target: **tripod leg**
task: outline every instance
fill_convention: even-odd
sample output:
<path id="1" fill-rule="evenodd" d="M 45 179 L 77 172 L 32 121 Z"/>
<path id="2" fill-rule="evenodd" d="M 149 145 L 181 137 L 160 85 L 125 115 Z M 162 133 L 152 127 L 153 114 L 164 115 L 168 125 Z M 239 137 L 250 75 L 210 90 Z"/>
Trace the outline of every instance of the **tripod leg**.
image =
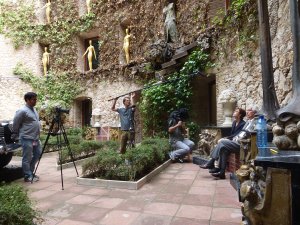
<path id="1" fill-rule="evenodd" d="M 61 177 L 62 190 L 64 190 L 63 178 L 62 165 L 62 147 L 61 142 L 62 144 L 61 139 L 61 133 L 57 135 L 57 143 L 59 158 L 60 167 Z"/>
<path id="2" fill-rule="evenodd" d="M 74 159 L 72 151 L 70 147 L 66 132 L 65 133 L 65 129 L 62 123 L 61 124 L 61 128 L 60 128 L 62 132 L 64 139 L 64 141 L 67 147 L 68 151 L 69 154 L 73 163 L 77 176 L 78 177 L 79 175 Z"/>
<path id="3" fill-rule="evenodd" d="M 33 173 L 33 174 L 32 178 L 31 183 L 33 183 L 33 179 L 35 175 L 39 165 L 41 159 L 46 147 L 48 143 L 48 141 L 52 132 L 55 122 L 55 119 L 53 119 L 48 132 L 45 142 L 43 146 L 43 148 L 39 158 L 37 164 Z"/>

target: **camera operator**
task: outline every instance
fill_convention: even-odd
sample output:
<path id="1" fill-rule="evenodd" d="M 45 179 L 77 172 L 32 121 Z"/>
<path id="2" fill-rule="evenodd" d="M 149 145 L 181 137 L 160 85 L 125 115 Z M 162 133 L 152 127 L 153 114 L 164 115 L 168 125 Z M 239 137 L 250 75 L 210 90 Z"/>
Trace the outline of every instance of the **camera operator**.
<path id="1" fill-rule="evenodd" d="M 134 118 L 135 106 L 133 100 L 135 94 L 134 92 L 130 94 L 130 98 L 128 97 L 124 97 L 123 100 L 124 107 L 122 108 L 116 108 L 115 106 L 118 98 L 114 99 L 113 104 L 111 109 L 116 112 L 118 112 L 120 116 L 121 128 L 121 142 L 120 153 L 123 154 L 126 152 L 126 147 L 128 139 L 131 145 L 135 144 L 134 143 L 135 134 L 134 125 Z"/>
<path id="2" fill-rule="evenodd" d="M 183 108 L 180 109 L 172 112 L 169 117 L 168 122 L 168 130 L 170 139 L 170 143 L 173 149 L 176 149 L 169 153 L 169 155 L 171 160 L 174 161 L 178 160 L 179 162 L 183 162 L 183 157 L 188 156 L 190 162 L 191 160 L 190 155 L 195 144 L 190 140 L 184 137 L 187 132 L 187 130 L 185 126 L 185 121 L 189 118 L 188 114 L 187 109 Z"/>
<path id="3" fill-rule="evenodd" d="M 34 107 L 37 101 L 37 94 L 33 92 L 29 92 L 24 95 L 24 99 L 26 103 L 26 105 L 17 111 L 13 120 L 13 129 L 14 133 L 19 134 L 19 138 L 22 146 L 23 151 L 22 156 L 22 167 L 24 175 L 24 181 L 27 182 L 31 182 L 31 181 L 35 182 L 39 180 L 39 177 L 34 175 L 33 172 L 34 171 L 36 162 L 38 161 L 41 153 L 41 148 L 39 139 L 40 133 L 40 127 L 39 116 L 37 112 Z"/>

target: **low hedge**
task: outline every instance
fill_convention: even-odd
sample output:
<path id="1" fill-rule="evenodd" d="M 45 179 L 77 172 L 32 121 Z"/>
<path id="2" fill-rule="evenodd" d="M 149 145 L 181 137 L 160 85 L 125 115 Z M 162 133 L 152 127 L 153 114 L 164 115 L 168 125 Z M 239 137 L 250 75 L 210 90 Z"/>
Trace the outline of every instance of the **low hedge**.
<path id="1" fill-rule="evenodd" d="M 98 152 L 95 156 L 84 162 L 82 168 L 84 177 L 95 178 L 109 179 L 116 180 L 137 180 L 154 169 L 168 159 L 167 154 L 171 148 L 167 139 L 158 139 L 148 139 L 144 140 L 141 144 L 134 148 L 128 149 L 125 154 L 119 154 L 117 150 L 119 148 L 113 148 L 109 147 Z"/>
<path id="2" fill-rule="evenodd" d="M 42 222 L 40 216 L 39 218 L 39 213 L 32 208 L 32 204 L 28 198 L 27 194 L 21 186 L 14 184 L 9 185 L 0 185 L 0 224 L 11 225 L 28 225 L 39 224 Z"/>
<path id="3" fill-rule="evenodd" d="M 80 159 L 87 158 L 93 156 L 99 151 L 103 149 L 111 148 L 113 146 L 118 146 L 118 143 L 114 141 L 101 142 L 92 140 L 84 140 L 79 143 L 81 144 L 70 144 L 70 148 L 73 155 L 74 162 L 75 161 Z M 71 157 L 67 148 L 68 147 L 63 147 L 62 152 L 62 164 L 72 161 Z M 59 160 L 57 164 L 60 164 Z"/>

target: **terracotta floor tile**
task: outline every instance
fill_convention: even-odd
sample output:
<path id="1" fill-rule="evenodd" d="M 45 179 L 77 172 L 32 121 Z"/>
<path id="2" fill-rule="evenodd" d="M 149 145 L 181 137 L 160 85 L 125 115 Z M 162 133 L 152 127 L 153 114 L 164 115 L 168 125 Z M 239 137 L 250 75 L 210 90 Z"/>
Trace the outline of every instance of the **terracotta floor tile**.
<path id="1" fill-rule="evenodd" d="M 201 220 L 185 218 L 175 217 L 170 224 L 171 225 L 209 225 L 209 220 Z"/>
<path id="2" fill-rule="evenodd" d="M 100 196 L 107 195 L 110 191 L 106 189 L 98 188 L 91 188 L 83 192 L 83 194 L 92 195 Z"/>
<path id="3" fill-rule="evenodd" d="M 215 195 L 214 202 L 213 206 L 216 207 L 227 207 L 238 208 L 242 205 L 241 204 L 238 200 L 237 196 L 232 197 L 234 196 L 223 194 L 217 194 L 219 195 Z"/>
<path id="4" fill-rule="evenodd" d="M 68 219 L 64 219 L 66 220 L 63 220 L 59 223 L 56 225 L 92 225 L 94 224 L 86 222 L 80 221 L 76 221 Z"/>
<path id="5" fill-rule="evenodd" d="M 57 193 L 57 191 L 49 190 L 40 190 L 32 192 L 28 195 L 31 197 L 35 199 L 41 199 L 46 198 Z"/>
<path id="6" fill-rule="evenodd" d="M 133 221 L 137 219 L 140 214 L 140 213 L 128 211 L 118 210 L 113 210 L 106 214 L 104 218 L 100 220 L 98 224 L 103 225 L 128 225 L 133 223 Z"/>
<path id="7" fill-rule="evenodd" d="M 191 187 L 188 193 L 191 194 L 207 195 L 214 195 L 215 191 L 215 187 Z"/>
<path id="8" fill-rule="evenodd" d="M 210 225 L 241 225 L 241 222 L 236 223 L 234 222 L 224 222 L 220 221 L 222 222 L 218 221 L 210 221 Z"/>
<path id="9" fill-rule="evenodd" d="M 169 203 L 165 203 L 153 202 L 155 203 L 151 203 L 145 206 L 144 211 L 144 213 L 153 214 L 169 216 L 174 216 L 176 213 L 179 207 L 179 205 L 177 204 Z"/>
<path id="10" fill-rule="evenodd" d="M 184 180 L 189 179 L 193 179 L 191 180 L 196 179 L 194 178 L 198 175 L 194 174 L 179 174 L 175 176 L 174 179 L 180 179 Z"/>
<path id="11" fill-rule="evenodd" d="M 209 220 L 211 216 L 212 208 L 213 207 L 204 206 L 186 205 L 181 205 L 181 206 L 176 215 L 176 217 L 180 217 L 197 219 L 204 220 Z"/>
<path id="12" fill-rule="evenodd" d="M 211 208 L 213 201 L 213 195 L 195 194 L 188 194 L 186 195 L 185 195 L 182 201 L 182 204 L 187 205 L 205 206 L 210 206 Z"/>
<path id="13" fill-rule="evenodd" d="M 120 203 L 124 201 L 124 199 L 116 198 L 114 198 L 102 197 L 90 204 L 90 206 L 98 207 L 103 208 L 111 209 L 117 207 Z"/>
<path id="14" fill-rule="evenodd" d="M 211 220 L 218 221 L 234 222 L 236 223 L 242 220 L 242 216 L 240 208 L 213 208 L 213 210 Z"/>
<path id="15" fill-rule="evenodd" d="M 213 187 L 213 189 L 216 185 L 216 181 L 214 180 L 199 180 L 197 179 L 193 182 L 192 187 L 209 187 L 207 188 Z"/>
<path id="16" fill-rule="evenodd" d="M 173 194 L 174 193 L 170 193 L 166 192 L 168 193 L 161 193 L 157 194 L 157 195 L 154 199 L 155 202 L 161 202 L 170 203 L 174 203 L 178 204 L 182 202 L 185 197 L 185 194 L 181 193 Z"/>
<path id="17" fill-rule="evenodd" d="M 104 217 L 108 211 L 108 209 L 101 208 L 89 206 L 85 206 L 82 210 L 78 211 L 76 214 L 72 214 L 69 219 L 76 220 L 89 222 L 98 221 Z"/>
<path id="18" fill-rule="evenodd" d="M 98 198 L 97 196 L 85 195 L 78 195 L 66 201 L 67 203 L 76 204 L 88 204 L 93 202 L 97 200 Z"/>
<path id="19" fill-rule="evenodd" d="M 81 205 L 65 204 L 61 206 L 56 208 L 51 209 L 45 214 L 49 217 L 64 218 L 66 218 L 70 216 L 74 213 L 76 213 L 83 208 L 79 206 Z"/>
<path id="20" fill-rule="evenodd" d="M 168 216 L 155 215 L 151 214 L 142 214 L 132 223 L 130 224 L 135 225 L 169 225 L 171 221 L 172 217 Z"/>
<path id="21" fill-rule="evenodd" d="M 142 212 L 145 206 L 146 205 L 150 203 L 150 201 L 145 200 L 141 199 L 132 198 L 125 200 L 121 202 L 117 207 L 116 205 L 116 209 L 120 210 L 124 210 L 133 211 Z"/>

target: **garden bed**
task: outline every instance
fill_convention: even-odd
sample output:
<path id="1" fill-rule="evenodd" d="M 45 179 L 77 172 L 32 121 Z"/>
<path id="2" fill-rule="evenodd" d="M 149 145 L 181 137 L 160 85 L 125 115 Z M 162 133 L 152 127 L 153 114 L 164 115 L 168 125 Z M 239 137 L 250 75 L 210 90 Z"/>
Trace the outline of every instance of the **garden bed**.
<path id="1" fill-rule="evenodd" d="M 129 181 L 109 180 L 104 179 L 79 177 L 77 179 L 77 184 L 91 186 L 103 187 L 108 188 L 117 188 L 124 189 L 137 190 L 142 187 L 145 183 L 149 182 L 152 178 L 158 174 L 170 165 L 171 161 L 172 160 L 168 160 L 143 177 L 136 181 Z"/>

